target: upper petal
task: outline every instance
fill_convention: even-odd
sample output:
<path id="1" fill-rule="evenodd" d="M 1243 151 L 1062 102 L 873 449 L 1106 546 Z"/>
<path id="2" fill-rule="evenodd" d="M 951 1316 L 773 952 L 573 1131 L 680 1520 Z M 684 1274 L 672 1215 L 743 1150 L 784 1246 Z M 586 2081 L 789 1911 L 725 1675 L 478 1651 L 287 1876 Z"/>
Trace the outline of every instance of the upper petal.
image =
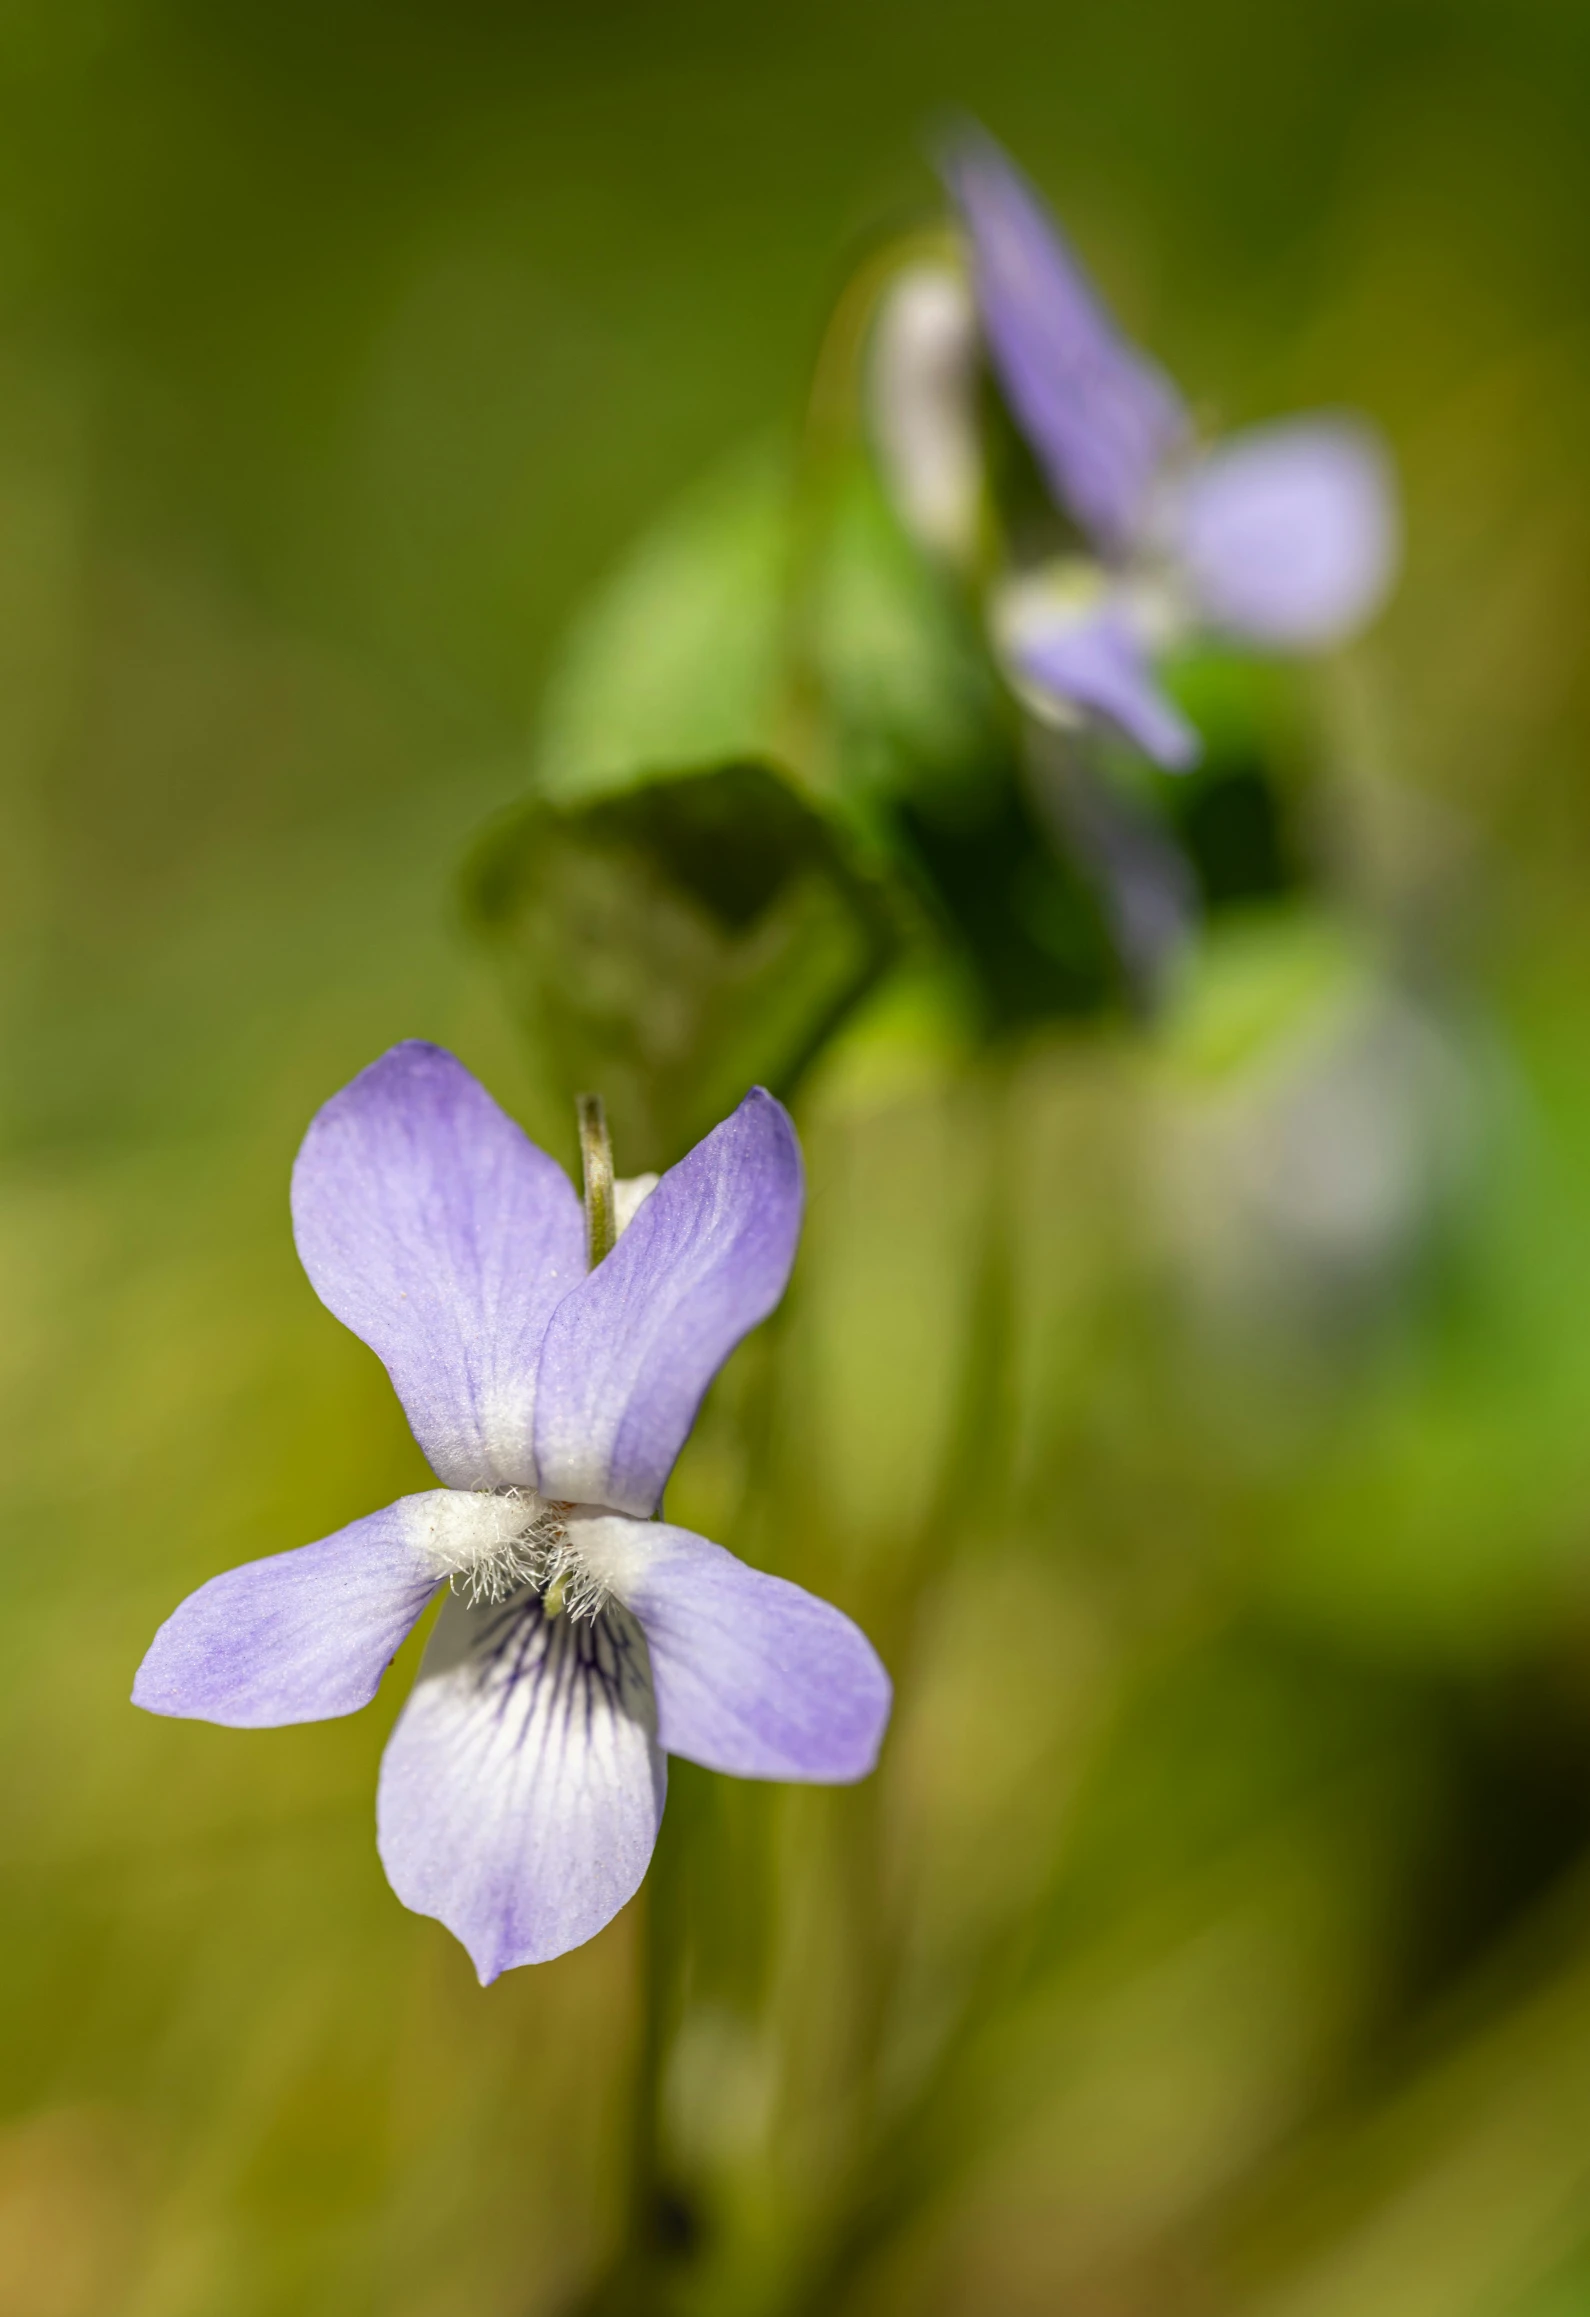
<path id="1" fill-rule="evenodd" d="M 582 1208 L 563 1170 L 530 1142 L 453 1055 L 415 1040 L 393 1048 L 326 1104 L 309 1129 L 295 1167 L 292 1193 L 295 1236 L 304 1267 L 323 1302 L 382 1358 L 428 1461 L 441 1479 L 459 1488 L 533 1482 L 533 1390 L 541 1341 L 551 1310 L 584 1271 Z"/>
<path id="2" fill-rule="evenodd" d="M 153 1712 L 243 1727 L 274 1726 L 350 1714 L 370 1701 L 391 1658 L 426 1606 L 439 1580 L 424 1542 L 444 1490 L 408 1497 L 309 1546 L 242 1565 L 212 1579 L 185 1600 L 160 1628 L 134 1679 L 133 1703 Z"/>
<path id="3" fill-rule="evenodd" d="M 1167 376 L 1120 334 L 1038 194 L 994 142 L 979 133 L 950 152 L 944 173 L 971 240 L 975 286 L 993 360 L 1008 399 L 1061 502 L 1100 545 L 1116 554 L 1128 548 L 1140 531 L 1157 474 L 1190 431 L 1182 400 Z"/>
<path id="4" fill-rule="evenodd" d="M 875 1763 L 892 1704 L 889 1678 L 865 1634 L 840 1611 L 788 1581 L 752 1569 L 719 1546 L 673 1525 L 612 1520 L 582 1524 L 582 1550 L 600 1555 L 644 1629 L 651 1662 L 659 1741 L 666 1750 L 715 1770 L 745 1777 L 847 1783 L 867 1775 Z M 629 1533 L 600 1538 L 599 1529 Z"/>
<path id="5" fill-rule="evenodd" d="M 784 1289 L 797 1246 L 803 1202 L 802 1167 L 794 1130 L 783 1107 L 759 1087 L 657 1183 L 612 1251 L 559 1305 L 547 1328 L 538 1377 L 535 1444 L 540 1489 L 545 1496 L 611 1507 L 644 1517 L 653 1511 L 707 1386 L 731 1348 L 776 1305 Z"/>
<path id="6" fill-rule="evenodd" d="M 1094 610 L 1047 624 L 1031 623 L 1008 646 L 1017 673 L 1038 690 L 1113 723 L 1154 761 L 1174 771 L 1197 763 L 1202 747 L 1197 733 L 1153 679 L 1147 653 L 1125 608 L 1107 596 Z"/>
<path id="7" fill-rule="evenodd" d="M 534 1591 L 494 1607 L 469 1608 L 456 1596 L 446 1600 L 417 1682 L 385 1752 L 378 1794 L 378 1847 L 392 1888 L 407 1907 L 440 1919 L 468 1949 L 484 1985 L 506 1968 L 550 1959 L 591 1938 L 635 1892 L 650 1860 L 665 1794 L 665 1765 L 657 1742 L 645 1643 L 634 1620 L 616 1603 L 593 1621 L 546 1617 Z"/>
<path id="8" fill-rule="evenodd" d="M 1371 432 L 1349 419 L 1308 419 L 1245 431 L 1216 446 L 1190 473 L 1172 505 L 1173 543 L 1201 614 L 1209 624 L 1254 641 L 1281 647 L 1320 647 L 1339 640 L 1366 620 L 1382 600 L 1394 573 L 1399 545 L 1395 490 L 1389 459 Z"/>

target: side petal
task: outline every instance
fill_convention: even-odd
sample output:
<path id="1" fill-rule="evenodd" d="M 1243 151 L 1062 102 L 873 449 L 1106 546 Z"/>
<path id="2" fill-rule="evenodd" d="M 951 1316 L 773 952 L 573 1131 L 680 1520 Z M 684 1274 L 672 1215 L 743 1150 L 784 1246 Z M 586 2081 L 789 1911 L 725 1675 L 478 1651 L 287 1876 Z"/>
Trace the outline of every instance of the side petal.
<path id="1" fill-rule="evenodd" d="M 357 1711 L 372 1699 L 387 1666 L 435 1591 L 439 1576 L 424 1543 L 434 1510 L 447 1491 L 410 1496 L 311 1545 L 239 1566 L 212 1579 L 184 1601 L 160 1628 L 136 1675 L 132 1702 L 149 1711 L 242 1727 L 266 1727 L 335 1717 Z"/>
<path id="2" fill-rule="evenodd" d="M 665 1795 L 665 1764 L 658 1746 L 645 1642 L 635 1621 L 612 1603 L 594 1621 L 545 1616 L 538 1595 L 528 1590 L 499 1606 L 467 1607 L 456 1595 L 445 1603 L 416 1685 L 385 1751 L 378 1793 L 378 1848 L 392 1888 L 406 1907 L 440 1919 L 468 1950 L 484 1985 L 508 1968 L 550 1959 L 592 1938 L 638 1889 L 652 1853 Z"/>
<path id="3" fill-rule="evenodd" d="M 798 1241 L 803 1201 L 802 1165 L 793 1126 L 782 1106 L 759 1087 L 656 1184 L 611 1252 L 559 1305 L 547 1328 L 537 1385 L 536 1456 L 541 1494 L 647 1516 L 654 1510 L 707 1386 L 733 1346 L 774 1308 L 784 1290 Z"/>
<path id="4" fill-rule="evenodd" d="M 873 1769 L 888 1720 L 892 1693 L 888 1676 L 868 1639 L 844 1613 L 788 1581 L 754 1570 L 720 1547 L 676 1526 L 612 1520 L 582 1524 L 582 1549 L 611 1568 L 647 1637 L 661 1746 L 707 1768 L 744 1777 L 833 1783 L 856 1781 Z M 597 1529 L 642 1533 L 599 1539 Z"/>
<path id="5" fill-rule="evenodd" d="M 1349 420 L 1313 419 L 1249 430 L 1216 446 L 1189 474 L 1172 508 L 1173 546 L 1203 620 L 1229 634 L 1279 648 L 1320 648 L 1340 640 L 1369 619 L 1389 588 L 1399 552 L 1396 500 L 1390 460 L 1369 430 Z"/>
<path id="6" fill-rule="evenodd" d="M 1185 770 L 1197 762 L 1203 750 L 1198 734 L 1154 681 L 1146 654 L 1125 611 L 1106 599 L 1096 611 L 1044 627 L 1034 624 L 1009 647 L 1016 673 L 1039 692 L 1110 722 L 1155 762 L 1170 770 Z"/>
<path id="7" fill-rule="evenodd" d="M 304 1267 L 323 1302 L 382 1358 L 433 1471 L 455 1489 L 533 1482 L 533 1387 L 541 1341 L 550 1312 L 585 1269 L 581 1205 L 561 1167 L 534 1146 L 452 1054 L 413 1040 L 391 1049 L 323 1107 L 310 1128 L 295 1166 L 292 1191 L 295 1236 Z"/>
<path id="8" fill-rule="evenodd" d="M 1007 397 L 1059 500 L 1101 548 L 1118 555 L 1130 547 L 1144 523 L 1156 477 L 1190 434 L 1184 404 L 1169 378 L 1120 334 L 1044 203 L 996 143 L 979 133 L 951 149 L 944 173 L 971 242 L 974 283 L 992 358 Z"/>

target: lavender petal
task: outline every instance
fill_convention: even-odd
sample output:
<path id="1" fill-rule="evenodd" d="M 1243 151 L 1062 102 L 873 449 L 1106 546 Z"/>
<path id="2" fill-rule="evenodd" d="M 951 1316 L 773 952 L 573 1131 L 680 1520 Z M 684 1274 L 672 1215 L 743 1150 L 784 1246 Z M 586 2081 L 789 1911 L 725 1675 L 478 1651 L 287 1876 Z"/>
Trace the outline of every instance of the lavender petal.
<path id="1" fill-rule="evenodd" d="M 1057 498 L 1104 551 L 1117 557 L 1132 547 L 1146 519 L 1156 478 L 1190 434 L 1184 404 L 1169 378 L 1120 334 L 1044 203 L 996 143 L 980 134 L 962 141 L 948 156 L 944 174 L 971 240 L 974 283 L 995 368 L 1015 416 L 1032 444 Z"/>
<path id="2" fill-rule="evenodd" d="M 446 1601 L 418 1680 L 385 1752 L 378 1794 L 378 1847 L 391 1886 L 406 1906 L 441 1920 L 467 1948 L 484 1985 L 511 1967 L 550 1959 L 592 1938 L 638 1889 L 651 1855 L 665 1797 L 665 1763 L 658 1745 L 644 1638 L 622 1607 L 611 1603 L 594 1621 L 545 1616 L 538 1595 L 529 1590 L 500 1605 L 469 1608 L 456 1596 Z"/>
<path id="3" fill-rule="evenodd" d="M 1370 430 L 1350 420 L 1319 418 L 1252 429 L 1221 442 L 1193 468 L 1172 505 L 1172 542 L 1205 623 L 1240 638 L 1279 648 L 1322 648 L 1343 638 L 1370 618 L 1391 584 L 1399 548 L 1395 490 L 1389 460 Z"/>
<path id="4" fill-rule="evenodd" d="M 733 1346 L 775 1306 L 786 1284 L 800 1230 L 804 1188 L 799 1149 L 788 1114 L 767 1092 L 755 1088 L 731 1115 L 667 1173 L 644 1201 L 613 1251 L 560 1303 L 547 1328 L 536 1389 L 536 1457 L 542 1494 L 646 1516 L 653 1512 L 709 1382 Z"/>
<path id="5" fill-rule="evenodd" d="M 1096 765 L 1070 734 L 1036 724 L 1030 736 L 1030 789 L 1041 817 L 1063 853 L 1074 859 L 1102 898 L 1120 958 L 1139 1002 L 1150 1010 L 1158 1004 L 1196 932 L 1199 910 L 1198 888 L 1189 861 L 1161 820 Z"/>
<path id="6" fill-rule="evenodd" d="M 373 1697 L 387 1666 L 437 1588 L 437 1574 L 421 1543 L 431 1511 L 449 1492 L 435 1491 L 403 1499 L 311 1545 L 239 1566 L 212 1579 L 187 1598 L 160 1628 L 136 1675 L 132 1701 L 147 1711 L 241 1727 L 266 1727 L 335 1717 L 357 1711 Z"/>
<path id="7" fill-rule="evenodd" d="M 584 1272 L 581 1206 L 563 1170 L 529 1141 L 454 1056 L 413 1040 L 393 1048 L 324 1106 L 309 1129 L 292 1177 L 294 1228 L 301 1260 L 321 1300 L 383 1359 L 422 1448 L 439 1478 L 458 1488 L 533 1482 L 533 1389 L 541 1342 L 552 1308 Z"/>
<path id="8" fill-rule="evenodd" d="M 747 1777 L 815 1782 L 850 1782 L 865 1776 L 875 1764 L 892 1703 L 890 1680 L 869 1640 L 844 1613 L 793 1584 L 751 1568 L 717 1545 L 672 1525 L 614 1520 L 587 1524 L 583 1542 L 619 1571 L 624 1600 L 644 1629 L 651 1662 L 659 1741 L 665 1749 L 714 1770 Z M 634 1533 L 600 1538 L 603 1529 Z"/>
<path id="9" fill-rule="evenodd" d="M 1106 598 L 1099 608 L 1083 616 L 1057 620 L 1049 627 L 1032 626 L 1012 648 L 1019 672 L 1043 692 L 1113 723 L 1153 760 L 1170 770 L 1184 770 L 1197 762 L 1202 750 L 1198 735 L 1154 681 L 1145 652 L 1124 609 Z"/>

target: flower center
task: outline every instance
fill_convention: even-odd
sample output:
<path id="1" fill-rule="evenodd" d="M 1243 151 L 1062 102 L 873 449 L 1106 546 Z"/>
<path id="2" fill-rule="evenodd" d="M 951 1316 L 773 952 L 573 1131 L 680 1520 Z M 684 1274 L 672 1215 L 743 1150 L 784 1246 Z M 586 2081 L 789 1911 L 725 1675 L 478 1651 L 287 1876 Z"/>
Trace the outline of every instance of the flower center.
<path id="1" fill-rule="evenodd" d="M 451 1493 L 446 1519 L 433 1526 L 425 1542 L 433 1564 L 470 1606 L 493 1605 L 528 1587 L 539 1593 L 546 1616 L 568 1615 L 572 1619 L 594 1619 L 610 1597 L 611 1586 L 574 1545 L 568 1523 L 574 1505 L 541 1497 L 530 1488 L 514 1487 Z"/>

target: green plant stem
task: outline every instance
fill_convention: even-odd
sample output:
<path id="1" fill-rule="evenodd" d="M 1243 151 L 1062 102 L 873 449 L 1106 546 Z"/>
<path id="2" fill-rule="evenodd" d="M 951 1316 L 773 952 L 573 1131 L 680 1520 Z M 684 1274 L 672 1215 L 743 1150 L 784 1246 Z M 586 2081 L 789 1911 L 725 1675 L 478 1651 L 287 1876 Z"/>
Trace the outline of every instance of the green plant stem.
<path id="1" fill-rule="evenodd" d="M 594 1269 L 612 1249 L 617 1237 L 612 1150 L 602 1096 L 585 1092 L 576 1097 L 581 1152 L 588 1249 L 588 1267 Z"/>
<path id="2" fill-rule="evenodd" d="M 630 2122 L 623 2230 L 613 2261 L 581 2307 L 581 2317 L 660 2317 L 671 2306 L 666 2274 L 670 2256 L 661 2129 L 662 2077 L 671 2024 L 678 1999 L 677 1946 L 677 1868 L 672 1855 L 676 1846 L 662 1841 L 640 1897 L 639 2032 L 630 2100 Z"/>

